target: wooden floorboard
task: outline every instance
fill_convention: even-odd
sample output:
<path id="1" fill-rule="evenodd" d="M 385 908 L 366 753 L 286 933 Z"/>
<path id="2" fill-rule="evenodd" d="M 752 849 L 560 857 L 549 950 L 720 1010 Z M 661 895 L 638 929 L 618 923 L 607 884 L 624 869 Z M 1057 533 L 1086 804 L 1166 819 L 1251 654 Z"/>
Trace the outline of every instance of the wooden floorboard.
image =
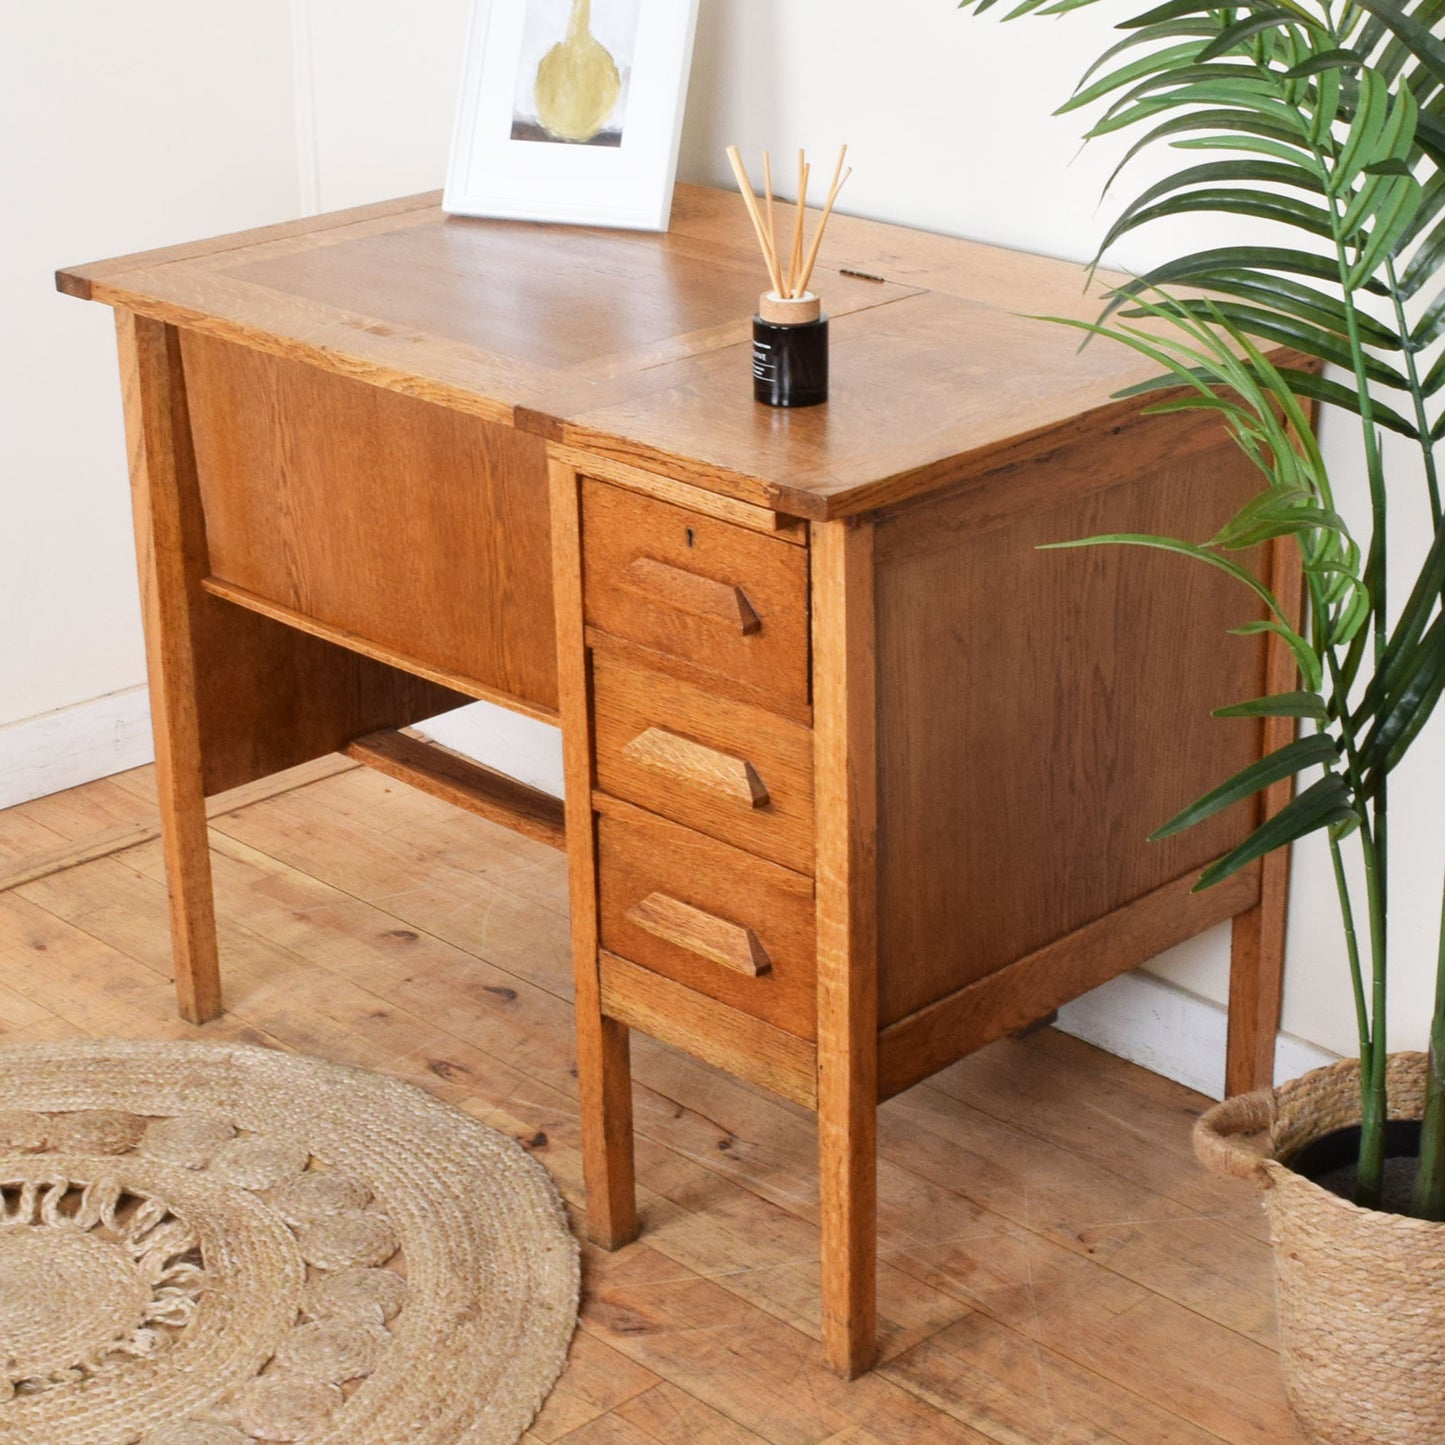
<path id="1" fill-rule="evenodd" d="M 641 1240 L 614 1255 L 584 1250 L 584 1310 L 566 1374 L 526 1438 L 537 1445 L 937 1442 L 1287 1445 L 1300 1440 L 1280 1389 L 1262 1214 L 1252 1190 L 1203 1175 L 1188 1148 L 1201 1097 L 1051 1031 L 988 1048 L 885 1105 L 880 1118 L 880 1368 L 850 1385 L 823 1370 L 818 1340 L 818 1205 L 812 1116 L 643 1038 L 635 1046 Z M 66 847 L 77 859 L 0 893 L 0 1041 L 96 1036 L 228 1037 L 360 1064 L 406 1077 L 520 1141 L 552 1171 L 575 1216 L 582 1203 L 564 865 L 559 854 L 378 775 L 351 769 L 272 796 L 245 795 L 213 817 L 212 837 L 227 1010 L 217 1023 L 196 1029 L 174 1015 L 161 849 L 147 831 L 149 769 L 0 812 L 0 869 L 13 875 Z"/>

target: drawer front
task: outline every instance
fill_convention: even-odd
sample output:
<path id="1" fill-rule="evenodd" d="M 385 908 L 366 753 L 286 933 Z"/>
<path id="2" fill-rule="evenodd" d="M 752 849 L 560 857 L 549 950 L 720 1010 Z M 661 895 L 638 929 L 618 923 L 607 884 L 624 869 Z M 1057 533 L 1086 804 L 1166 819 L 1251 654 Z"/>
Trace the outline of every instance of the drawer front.
<path id="1" fill-rule="evenodd" d="M 800 1038 L 816 1037 L 813 887 L 809 878 L 627 805 L 603 798 L 597 830 L 601 947 Z"/>
<path id="2" fill-rule="evenodd" d="M 585 613 L 588 624 L 601 631 L 684 660 L 743 684 L 760 702 L 807 706 L 809 692 L 808 560 L 806 548 L 590 479 L 582 487 Z"/>
<path id="3" fill-rule="evenodd" d="M 735 1010 L 661 975 L 605 951 L 600 954 L 599 967 L 603 1013 L 723 1069 L 815 1110 L 817 1106 L 817 1063 L 815 1043 L 775 1028 L 750 1014 Z"/>
<path id="4" fill-rule="evenodd" d="M 688 682 L 621 661 L 599 645 L 593 660 L 594 736 L 598 785 L 601 790 L 810 876 L 814 861 L 813 792 L 813 736 L 811 730 L 767 711 L 708 691 Z"/>

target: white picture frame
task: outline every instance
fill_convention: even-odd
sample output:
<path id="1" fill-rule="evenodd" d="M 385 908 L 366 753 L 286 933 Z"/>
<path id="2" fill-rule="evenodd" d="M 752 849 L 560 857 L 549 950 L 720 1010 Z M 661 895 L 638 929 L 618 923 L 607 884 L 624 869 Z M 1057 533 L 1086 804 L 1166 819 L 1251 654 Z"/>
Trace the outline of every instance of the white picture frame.
<path id="1" fill-rule="evenodd" d="M 664 231 L 668 228 L 699 0 L 474 0 L 443 205 L 448 214 Z"/>

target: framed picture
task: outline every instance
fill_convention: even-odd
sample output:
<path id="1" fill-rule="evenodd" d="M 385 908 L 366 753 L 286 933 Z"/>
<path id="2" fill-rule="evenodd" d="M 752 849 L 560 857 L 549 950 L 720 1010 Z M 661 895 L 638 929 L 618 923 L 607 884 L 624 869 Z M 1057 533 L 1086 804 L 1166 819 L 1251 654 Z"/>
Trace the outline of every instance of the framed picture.
<path id="1" fill-rule="evenodd" d="M 443 207 L 452 214 L 661 230 L 668 227 L 698 0 L 474 0 L 459 104 Z"/>

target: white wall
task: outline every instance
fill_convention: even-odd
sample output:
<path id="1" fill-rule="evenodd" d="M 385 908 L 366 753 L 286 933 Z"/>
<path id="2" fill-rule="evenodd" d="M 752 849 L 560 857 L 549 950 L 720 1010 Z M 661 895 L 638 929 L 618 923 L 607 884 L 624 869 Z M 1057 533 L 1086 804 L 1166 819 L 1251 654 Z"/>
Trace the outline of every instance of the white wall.
<path id="1" fill-rule="evenodd" d="M 143 679 L 123 440 L 110 313 L 55 293 L 55 267 L 265 222 L 297 210 L 297 186 L 290 69 L 291 47 L 288 0 L 256 0 L 241 9 L 165 0 L 111 6 L 88 0 L 0 1 L 0 193 L 7 197 L 0 289 L 0 618 L 0 726 L 135 685 Z"/>
<path id="2" fill-rule="evenodd" d="M 106 6 L 90 0 L 0 1 L 0 190 L 7 202 L 0 251 L 0 623 L 0 806 L 142 762 L 149 754 L 124 445 L 111 314 L 56 293 L 55 267 L 267 222 L 296 213 L 298 201 L 289 0 L 256 0 L 244 7 L 219 7 L 172 0 Z"/>
<path id="3" fill-rule="evenodd" d="M 313 108 L 315 141 L 314 162 L 319 210 L 330 210 L 443 186 L 461 59 L 470 8 L 469 0 L 428 0 L 423 4 L 405 4 L 392 0 L 293 0 L 301 31 L 309 29 L 311 68 L 300 77 L 299 96 Z"/>
<path id="4" fill-rule="evenodd" d="M 36 7 L 0 0 L 8 43 L 0 60 L 0 121 L 27 144 L 5 147 L 1 178 L 33 223 L 8 229 L 2 285 L 13 334 L 1 344 L 8 445 L 0 465 L 5 501 L 0 539 L 0 598 L 8 620 L 0 665 L 0 725 L 141 680 L 112 358 L 105 313 L 49 294 L 48 269 L 56 264 L 441 185 L 468 0 L 270 0 L 223 12 L 174 0 L 138 0 L 118 10 L 71 0 Z M 1102 12 L 1007 23 L 962 14 L 943 0 L 703 0 L 680 170 L 684 179 L 727 183 L 724 146 L 827 155 L 846 140 L 855 169 L 842 210 L 1079 260 L 1090 255 L 1112 212 L 1097 196 L 1119 147 L 1079 148 L 1080 119 L 1049 114 L 1111 37 Z M 1395 835 L 1397 987 L 1392 1017 L 1399 1045 L 1421 1043 L 1445 844 L 1432 800 L 1445 796 L 1445 739 L 1439 726 L 1402 781 Z M 1319 1045 L 1354 1051 L 1326 858 L 1308 842 L 1298 856 L 1284 1027 Z M 1157 962 L 1154 972 L 1216 1004 L 1226 997 L 1227 930 L 1216 930 Z M 1179 230 L 1132 239 L 1114 259 L 1137 270 L 1187 244 L 1239 234 L 1219 224 L 1208 237 Z M 497 744 L 540 780 L 554 767 L 547 740 L 510 731 Z M 1347 427 L 1331 426 L 1327 441 L 1340 458 L 1337 482 L 1357 507 L 1360 484 Z"/>

